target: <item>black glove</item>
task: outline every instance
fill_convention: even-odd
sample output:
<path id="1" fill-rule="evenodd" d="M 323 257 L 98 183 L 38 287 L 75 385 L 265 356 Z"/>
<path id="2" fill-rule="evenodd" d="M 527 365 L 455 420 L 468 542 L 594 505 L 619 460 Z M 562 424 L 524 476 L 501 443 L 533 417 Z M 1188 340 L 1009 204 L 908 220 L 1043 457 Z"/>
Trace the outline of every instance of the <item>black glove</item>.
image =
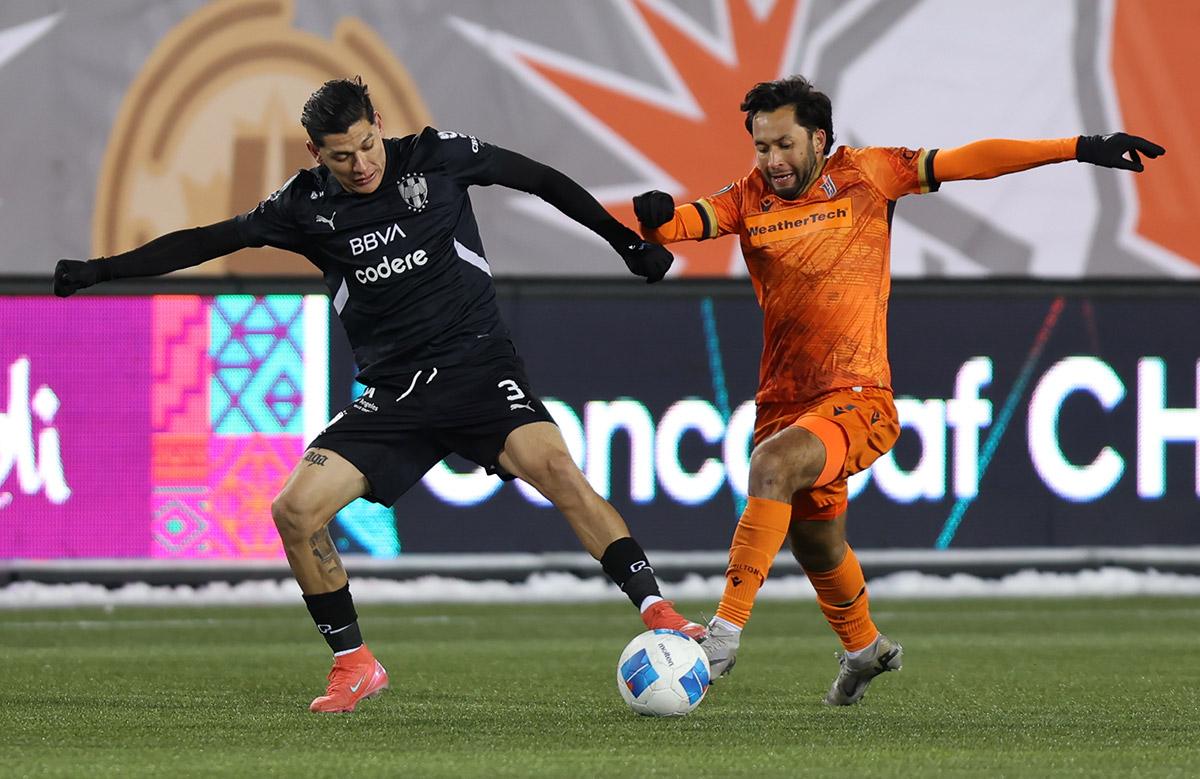
<path id="1" fill-rule="evenodd" d="M 656 190 L 652 190 L 633 197 L 633 204 L 635 215 L 640 223 L 650 228 L 656 228 L 674 219 L 674 200 L 670 194 Z"/>
<path id="2" fill-rule="evenodd" d="M 1104 167 L 1130 170 L 1141 172 L 1144 168 L 1139 152 L 1152 159 L 1166 153 L 1164 148 L 1144 138 L 1120 132 L 1106 135 L 1080 135 L 1077 144 L 1076 159 L 1081 162 L 1085 162 Z"/>
<path id="3" fill-rule="evenodd" d="M 81 261 L 65 259 L 60 259 L 56 265 L 54 275 L 53 293 L 60 297 L 67 297 L 80 290 L 110 279 L 99 261 L 95 260 Z"/>
<path id="4" fill-rule="evenodd" d="M 673 263 L 673 255 L 664 247 L 655 243 L 641 241 L 631 245 L 622 246 L 618 250 L 630 271 L 636 275 L 645 277 L 648 284 L 662 280 Z"/>

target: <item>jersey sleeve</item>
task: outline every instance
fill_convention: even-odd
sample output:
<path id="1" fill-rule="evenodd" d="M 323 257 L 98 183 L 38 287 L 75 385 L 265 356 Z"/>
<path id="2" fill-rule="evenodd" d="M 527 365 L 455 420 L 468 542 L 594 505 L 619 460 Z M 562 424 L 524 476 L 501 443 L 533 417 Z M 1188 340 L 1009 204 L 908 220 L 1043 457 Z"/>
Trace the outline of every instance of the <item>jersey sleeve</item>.
<path id="1" fill-rule="evenodd" d="M 1034 140 L 985 139 L 950 149 L 936 150 L 936 162 L 933 167 L 938 181 L 974 179 L 987 179 L 1048 164 L 1072 160 L 1076 158 L 1077 137 L 1054 139 Z"/>
<path id="2" fill-rule="evenodd" d="M 676 207 L 673 220 L 653 229 L 641 226 L 644 239 L 664 244 L 687 240 L 704 240 L 738 232 L 744 179 L 729 185 L 713 195 Z"/>
<path id="3" fill-rule="evenodd" d="M 874 187 L 889 200 L 893 201 L 904 195 L 932 192 L 938 190 L 938 182 L 933 173 L 934 152 L 922 149 L 915 150 L 901 147 L 868 147 L 858 151 L 857 165 Z"/>
<path id="4" fill-rule="evenodd" d="M 269 246 L 294 251 L 303 234 L 296 216 L 295 200 L 299 181 L 304 171 L 290 178 L 282 187 L 260 203 L 256 208 L 235 217 L 234 222 L 239 234 L 249 247 Z"/>
<path id="5" fill-rule="evenodd" d="M 441 131 L 427 126 L 418 140 L 418 144 L 426 148 L 433 156 L 444 164 L 446 173 L 464 187 L 473 185 L 488 186 L 497 182 L 497 168 L 495 160 L 495 146 L 480 140 L 476 137 L 452 131 Z"/>

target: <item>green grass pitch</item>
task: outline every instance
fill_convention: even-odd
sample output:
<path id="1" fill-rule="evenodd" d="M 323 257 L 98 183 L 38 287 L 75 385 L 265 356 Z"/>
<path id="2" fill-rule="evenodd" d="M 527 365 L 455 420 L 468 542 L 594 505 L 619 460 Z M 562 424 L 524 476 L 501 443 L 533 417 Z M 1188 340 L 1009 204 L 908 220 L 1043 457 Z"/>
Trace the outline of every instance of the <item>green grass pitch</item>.
<path id="1" fill-rule="evenodd" d="M 812 602 L 762 601 L 749 624 L 734 674 L 713 685 L 699 709 L 682 719 L 644 719 L 627 710 L 616 690 L 615 663 L 624 644 L 642 625 L 628 604 L 359 606 L 363 635 L 390 673 L 392 688 L 348 715 L 309 714 L 308 702 L 323 691 L 330 658 L 303 607 L 197 607 L 3 611 L 0 619 L 0 776 L 61 777 L 523 777 L 1192 777 L 1200 774 L 1200 599 L 877 600 L 872 608 L 878 625 L 905 646 L 904 670 L 877 678 L 861 704 L 830 709 L 820 703 L 836 671 L 837 642 Z M 695 616 L 712 604 L 680 603 L 683 612 Z"/>

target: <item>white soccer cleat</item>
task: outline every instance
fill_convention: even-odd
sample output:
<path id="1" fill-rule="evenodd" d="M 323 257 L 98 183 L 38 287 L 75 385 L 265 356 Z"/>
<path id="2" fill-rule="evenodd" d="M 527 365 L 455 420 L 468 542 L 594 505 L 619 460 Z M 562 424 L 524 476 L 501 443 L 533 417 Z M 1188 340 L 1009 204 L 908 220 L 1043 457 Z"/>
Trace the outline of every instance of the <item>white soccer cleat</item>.
<path id="1" fill-rule="evenodd" d="M 701 645 L 709 662 L 710 670 L 710 679 L 715 682 L 718 678 L 728 673 L 735 663 L 737 651 L 740 639 L 741 631 L 731 629 L 719 623 L 715 617 L 707 625 L 707 636 Z"/>
<path id="2" fill-rule="evenodd" d="M 838 656 L 841 666 L 839 674 L 830 689 L 824 701 L 826 705 L 848 706 L 858 702 L 864 695 L 869 684 L 877 676 L 888 671 L 900 670 L 902 666 L 903 646 L 880 633 L 873 643 L 856 658 L 851 659 L 842 654 Z"/>

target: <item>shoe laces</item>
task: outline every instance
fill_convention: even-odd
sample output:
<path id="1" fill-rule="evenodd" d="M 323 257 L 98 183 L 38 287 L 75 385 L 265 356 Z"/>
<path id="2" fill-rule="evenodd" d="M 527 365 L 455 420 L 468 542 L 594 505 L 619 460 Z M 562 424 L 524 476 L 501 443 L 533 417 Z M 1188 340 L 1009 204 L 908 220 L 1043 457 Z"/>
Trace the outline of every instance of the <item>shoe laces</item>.
<path id="1" fill-rule="evenodd" d="M 348 663 L 339 662 L 340 657 L 334 664 L 327 676 L 330 691 L 340 683 L 347 687 L 357 681 L 355 677 L 364 672 L 369 671 L 371 665 L 368 663 Z"/>

